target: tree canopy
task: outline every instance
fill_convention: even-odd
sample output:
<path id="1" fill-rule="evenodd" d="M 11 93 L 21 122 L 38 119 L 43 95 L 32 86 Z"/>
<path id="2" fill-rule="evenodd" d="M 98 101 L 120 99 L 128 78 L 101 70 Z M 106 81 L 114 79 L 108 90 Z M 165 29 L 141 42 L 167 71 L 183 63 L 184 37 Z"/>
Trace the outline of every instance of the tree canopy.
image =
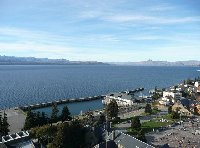
<path id="1" fill-rule="evenodd" d="M 152 113 L 152 109 L 150 104 L 146 104 L 145 109 L 145 113 L 149 113 L 150 115 Z"/>
<path id="2" fill-rule="evenodd" d="M 111 102 L 106 106 L 105 111 L 108 118 L 109 119 L 115 118 L 119 115 L 118 114 L 119 111 L 117 102 L 115 100 L 111 100 Z"/>
<path id="3" fill-rule="evenodd" d="M 141 127 L 141 125 L 140 120 L 138 116 L 136 116 L 132 119 L 131 124 L 132 129 L 140 129 Z"/>
<path id="4" fill-rule="evenodd" d="M 70 114 L 69 110 L 67 106 L 64 106 L 60 117 L 62 121 L 63 122 L 67 120 L 71 120 L 72 118 L 70 115 Z"/>
<path id="5" fill-rule="evenodd" d="M 91 147 L 95 144 L 96 140 L 96 139 L 93 134 L 78 121 L 72 121 L 68 123 L 63 123 L 59 125 L 58 124 L 57 130 L 58 130 L 55 137 L 54 137 L 52 142 L 47 145 L 47 148 L 56 148 L 54 147 L 63 148 L 76 148 L 87 147 Z"/>
<path id="6" fill-rule="evenodd" d="M 59 111 L 57 108 L 57 104 L 55 103 L 53 103 L 52 106 L 51 119 L 51 123 L 54 123 L 58 121 L 58 116 L 57 115 Z"/>
<path id="7" fill-rule="evenodd" d="M 7 118 L 7 114 L 5 112 L 4 110 L 3 117 L 1 111 L 0 113 L 0 135 L 7 135 L 10 130 L 9 131 L 9 126 L 10 126 L 7 120 L 9 120 Z"/>
<path id="8" fill-rule="evenodd" d="M 27 113 L 27 115 L 25 121 L 24 130 L 27 130 L 37 126 L 41 126 L 46 124 L 49 123 L 49 119 L 44 112 L 40 113 L 41 112 L 33 112 L 29 109 Z"/>

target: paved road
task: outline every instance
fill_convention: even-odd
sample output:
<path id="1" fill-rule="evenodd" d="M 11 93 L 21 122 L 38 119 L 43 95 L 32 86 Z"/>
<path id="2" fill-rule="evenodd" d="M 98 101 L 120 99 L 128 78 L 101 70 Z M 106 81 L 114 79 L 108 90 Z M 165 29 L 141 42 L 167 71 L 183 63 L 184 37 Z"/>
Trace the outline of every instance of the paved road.
<path id="1" fill-rule="evenodd" d="M 6 109 L 5 111 L 7 115 L 8 119 L 8 123 L 10 124 L 10 128 L 9 126 L 10 131 L 9 134 L 19 132 L 17 131 L 21 131 L 22 127 L 23 128 L 25 121 L 26 116 L 19 110 L 12 108 L 13 109 Z M 1 113 L 3 114 L 3 112 L 1 109 Z"/>

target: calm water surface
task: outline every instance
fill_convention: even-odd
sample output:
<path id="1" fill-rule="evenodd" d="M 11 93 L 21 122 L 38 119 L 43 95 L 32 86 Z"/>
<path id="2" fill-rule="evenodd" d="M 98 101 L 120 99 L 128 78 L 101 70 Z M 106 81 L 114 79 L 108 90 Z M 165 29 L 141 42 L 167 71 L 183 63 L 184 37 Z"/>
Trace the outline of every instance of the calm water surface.
<path id="1" fill-rule="evenodd" d="M 198 67 L 147 67 L 125 66 L 100 66 L 88 65 L 90 66 L 76 65 L 65 66 L 61 65 L 25 65 L 27 66 L 19 65 L 8 65 L 4 66 L 0 66 L 0 108 L 5 108 L 23 105 L 33 104 L 43 102 L 67 98 L 75 98 L 99 95 L 106 94 L 113 91 L 119 91 L 141 87 L 145 87 L 146 91 L 157 86 L 163 88 L 180 82 L 184 79 L 200 76 L 200 72 L 197 71 Z M 80 110 L 85 110 L 97 108 L 101 108 L 101 101 L 96 101 L 81 103 L 69 104 L 69 108 L 75 113 L 80 112 Z"/>

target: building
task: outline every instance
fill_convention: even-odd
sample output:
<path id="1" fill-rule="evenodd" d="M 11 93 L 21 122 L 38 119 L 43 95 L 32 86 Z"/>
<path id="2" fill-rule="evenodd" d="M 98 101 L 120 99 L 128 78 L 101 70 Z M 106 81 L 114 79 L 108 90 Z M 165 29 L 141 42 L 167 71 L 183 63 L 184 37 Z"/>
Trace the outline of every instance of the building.
<path id="1" fill-rule="evenodd" d="M 197 93 L 200 93 L 200 86 L 198 86 L 197 89 Z"/>
<path id="2" fill-rule="evenodd" d="M 3 136 L 0 140 L 0 148 L 35 148 L 35 147 L 31 140 L 29 136 L 29 133 L 26 131 L 23 131 L 9 135 Z"/>
<path id="3" fill-rule="evenodd" d="M 199 101 L 200 101 L 200 93 L 196 93 L 196 100 Z"/>
<path id="4" fill-rule="evenodd" d="M 113 131 L 108 137 L 107 141 L 106 143 L 102 143 L 95 146 L 94 148 L 106 148 L 106 145 L 109 148 L 150 148 L 154 148 L 154 147 L 135 138 L 131 136 L 118 131 Z M 109 144 L 109 147 L 108 146 Z"/>
<path id="5" fill-rule="evenodd" d="M 197 80 L 194 84 L 194 85 L 197 89 L 200 85 L 200 82 L 198 81 Z"/>
<path id="6" fill-rule="evenodd" d="M 133 105 L 135 101 L 134 94 L 129 92 L 130 91 L 126 91 L 124 92 L 114 93 L 110 93 L 105 96 L 104 100 L 102 100 L 102 103 L 104 104 L 108 104 L 112 101 L 110 100 L 115 100 L 117 102 L 118 106 L 131 106 Z"/>
<path id="7" fill-rule="evenodd" d="M 167 91 L 163 91 L 163 98 L 170 97 L 172 97 L 174 99 L 181 99 L 182 95 L 183 94 L 179 92 Z"/>
<path id="8" fill-rule="evenodd" d="M 170 104 L 175 102 L 174 99 L 167 97 L 162 97 L 159 101 L 160 106 L 161 105 L 165 105 L 166 106 L 170 105 Z"/>
<path id="9" fill-rule="evenodd" d="M 179 102 L 176 102 L 172 107 L 172 111 L 177 111 L 177 109 L 178 109 L 181 115 L 188 116 L 192 116 L 192 113 L 187 109 L 185 108 L 187 107 L 182 106 L 184 105 Z"/>

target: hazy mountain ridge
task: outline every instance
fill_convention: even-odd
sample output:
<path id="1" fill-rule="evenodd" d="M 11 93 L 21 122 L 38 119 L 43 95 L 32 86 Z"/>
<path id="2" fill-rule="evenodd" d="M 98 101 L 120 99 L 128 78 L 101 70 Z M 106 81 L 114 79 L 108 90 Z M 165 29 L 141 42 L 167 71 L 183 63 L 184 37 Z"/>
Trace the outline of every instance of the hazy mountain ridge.
<path id="1" fill-rule="evenodd" d="M 98 64 L 105 64 L 105 63 L 94 61 L 71 61 L 64 59 L 55 59 L 43 58 L 27 57 L 23 57 L 7 56 L 1 56 L 0 54 L 0 65 L 25 65 L 23 64 L 27 65 L 31 64 L 38 65 L 50 64 L 55 65 L 71 65 L 76 64 L 74 65 L 83 64 L 90 64 L 88 65 L 93 64 L 91 65 Z"/>
<path id="2" fill-rule="evenodd" d="M 112 62 L 108 64 L 121 65 L 137 66 L 200 66 L 200 61 L 193 60 L 183 61 L 170 62 L 168 61 L 157 61 L 147 60 L 149 61 L 133 62 Z"/>

